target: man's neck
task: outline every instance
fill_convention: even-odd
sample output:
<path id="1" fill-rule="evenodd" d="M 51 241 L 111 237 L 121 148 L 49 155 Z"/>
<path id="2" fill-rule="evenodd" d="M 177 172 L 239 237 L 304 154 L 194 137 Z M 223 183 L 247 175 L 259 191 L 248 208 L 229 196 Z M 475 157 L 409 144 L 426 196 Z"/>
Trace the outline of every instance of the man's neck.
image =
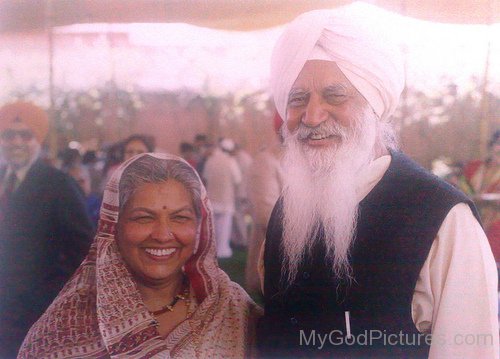
<path id="1" fill-rule="evenodd" d="M 37 160 L 39 156 L 38 155 L 38 154 L 32 158 L 28 163 L 23 166 L 15 166 L 11 164 L 8 164 L 7 169 L 7 173 L 15 172 L 17 176 L 20 181 L 24 180 L 25 177 L 27 173 L 32 166 Z"/>
<path id="2" fill-rule="evenodd" d="M 383 143 L 377 142 L 374 147 L 374 160 L 383 156 L 391 154 L 387 148 Z"/>

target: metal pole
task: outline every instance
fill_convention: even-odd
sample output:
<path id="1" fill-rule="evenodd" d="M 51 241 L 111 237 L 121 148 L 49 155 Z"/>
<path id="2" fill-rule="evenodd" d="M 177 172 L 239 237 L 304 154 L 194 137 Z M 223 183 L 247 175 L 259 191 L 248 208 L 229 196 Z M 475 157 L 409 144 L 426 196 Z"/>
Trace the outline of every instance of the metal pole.
<path id="1" fill-rule="evenodd" d="M 499 0 L 489 0 L 490 12 L 489 10 L 490 18 L 487 24 L 488 28 L 487 37 L 488 35 L 488 40 L 483 81 L 481 90 L 482 96 L 481 101 L 479 125 L 479 148 L 480 158 L 486 159 L 488 150 L 488 142 L 490 134 L 490 123 L 489 100 L 488 89 L 491 48 L 491 40 L 494 9 L 496 8 L 494 2 Z"/>
<path id="2" fill-rule="evenodd" d="M 479 133 L 480 147 L 479 145 L 480 158 L 486 158 L 488 150 L 488 142 L 490 135 L 490 128 L 489 97 L 488 93 L 489 71 L 490 64 L 491 44 L 491 38 L 492 37 L 488 36 L 488 41 L 484 74 L 483 81 L 481 88 L 481 105 L 480 110 L 479 129 Z M 491 26 L 489 24 L 489 34 L 491 30 Z"/>
<path id="3" fill-rule="evenodd" d="M 400 49 L 402 53 L 404 64 L 404 68 L 405 86 L 401 95 L 401 119 L 398 127 L 398 136 L 401 136 L 402 131 L 403 131 L 407 124 L 407 118 L 409 114 L 408 107 L 408 86 L 407 82 L 408 74 L 408 60 L 409 54 L 407 43 L 401 44 Z M 405 0 L 401 0 L 400 5 L 400 12 L 403 16 L 407 16 L 407 5 Z"/>
<path id="4" fill-rule="evenodd" d="M 54 106 L 55 102 L 54 95 L 54 43 L 53 20 L 53 4 L 52 0 L 47 0 L 45 10 L 45 25 L 48 38 L 49 71 L 49 87 L 48 91 L 49 95 L 49 107 L 48 112 L 50 123 L 50 129 L 48 138 L 49 154 L 52 159 L 56 159 L 57 155 L 58 144 L 57 137 L 57 130 L 55 118 L 55 111 Z"/>

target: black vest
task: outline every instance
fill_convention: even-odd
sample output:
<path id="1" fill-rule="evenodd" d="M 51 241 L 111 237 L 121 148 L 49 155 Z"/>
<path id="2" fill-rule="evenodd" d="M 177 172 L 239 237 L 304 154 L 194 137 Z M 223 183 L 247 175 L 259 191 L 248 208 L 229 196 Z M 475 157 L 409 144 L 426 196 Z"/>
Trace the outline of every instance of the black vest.
<path id="1" fill-rule="evenodd" d="M 411 316 L 411 304 L 417 279 L 441 224 L 452 207 L 461 202 L 467 203 L 479 220 L 475 206 L 466 196 L 443 181 L 432 175 L 401 153 L 391 153 L 392 159 L 390 166 L 378 184 L 360 203 L 356 238 L 351 249 L 350 261 L 353 271 L 353 281 L 349 283 L 334 276 L 325 257 L 325 251 L 322 230 L 318 235 L 310 253 L 299 267 L 296 280 L 285 289 L 280 283 L 282 264 L 282 201 L 279 200 L 273 211 L 268 228 L 265 251 L 265 315 L 258 324 L 257 337 L 260 356 L 273 358 L 290 357 L 348 357 L 352 358 L 381 357 L 419 358 L 427 356 L 431 337 L 417 332 Z M 348 324 L 352 336 L 348 337 Z M 351 319 L 346 320 L 346 311 Z"/>

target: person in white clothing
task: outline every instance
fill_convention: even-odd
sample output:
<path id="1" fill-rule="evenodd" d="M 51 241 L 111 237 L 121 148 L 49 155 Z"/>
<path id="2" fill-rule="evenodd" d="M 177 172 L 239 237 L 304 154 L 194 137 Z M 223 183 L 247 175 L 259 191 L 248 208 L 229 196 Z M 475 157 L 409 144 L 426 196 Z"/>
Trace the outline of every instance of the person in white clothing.
<path id="1" fill-rule="evenodd" d="M 232 243 L 237 246 L 245 248 L 248 247 L 248 238 L 250 231 L 250 227 L 254 226 L 251 220 L 249 196 L 248 191 L 249 193 L 249 178 L 251 174 L 250 169 L 253 163 L 253 159 L 249 153 L 237 143 L 235 143 L 234 149 L 231 153 L 237 162 L 242 174 L 242 181 L 238 188 L 236 196 L 236 210 L 234 218 L 234 223 L 237 230 L 237 235 L 234 235 L 232 239 Z"/>
<path id="2" fill-rule="evenodd" d="M 230 242 L 232 233 L 232 221 L 235 210 L 235 195 L 238 187 L 242 180 L 241 172 L 237 163 L 234 158 L 224 152 L 217 146 L 210 147 L 208 158 L 204 166 L 203 175 L 207 190 L 208 195 L 211 200 L 214 214 L 215 230 L 217 246 L 217 256 L 220 258 L 228 258 L 232 256 L 232 250 L 230 246 Z"/>
<path id="3" fill-rule="evenodd" d="M 390 120 L 404 86 L 403 61 L 387 35 L 380 32 L 377 20 L 370 22 L 348 5 L 335 10 L 317 10 L 303 14 L 289 24 L 275 46 L 271 63 L 271 88 L 277 110 L 284 121 L 285 150 L 283 162 L 284 188 L 270 218 L 263 255 L 263 278 L 265 314 L 258 325 L 257 342 L 260 357 L 277 358 L 282 357 L 403 358 L 499 358 L 499 345 L 497 277 L 495 262 L 474 205 L 465 195 L 423 169 L 398 150 Z"/>
<path id="4" fill-rule="evenodd" d="M 283 173 L 281 163 L 281 159 L 283 151 L 281 137 L 278 133 L 283 122 L 276 112 L 273 119 L 273 125 L 277 136 L 274 143 L 269 143 L 262 147 L 256 155 L 251 167 L 248 172 L 248 193 L 252 211 L 253 223 L 253 227 L 252 236 L 249 241 L 248 246 L 247 259 L 245 269 L 245 289 L 252 295 L 260 295 L 260 281 L 257 267 L 262 245 L 266 235 L 268 222 L 274 206 L 281 193 L 283 186 Z"/>

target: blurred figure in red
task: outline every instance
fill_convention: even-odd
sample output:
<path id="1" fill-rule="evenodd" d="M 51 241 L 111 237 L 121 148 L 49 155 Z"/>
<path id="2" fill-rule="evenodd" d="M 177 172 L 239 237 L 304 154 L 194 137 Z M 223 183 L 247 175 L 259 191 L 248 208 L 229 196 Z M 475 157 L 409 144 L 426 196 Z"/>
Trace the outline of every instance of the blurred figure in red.
<path id="1" fill-rule="evenodd" d="M 470 190 L 470 194 L 480 208 L 484 227 L 498 266 L 500 268 L 500 171 L 500 130 L 497 130 L 493 135 L 488 146 L 488 156 L 486 160 L 478 160 L 468 163 L 464 170 L 464 175 L 467 180 Z"/>
<path id="2" fill-rule="evenodd" d="M 191 144 L 187 142 L 181 142 L 179 147 L 180 155 L 180 156 L 188 162 L 192 167 L 196 169 L 198 161 L 197 162 L 195 147 Z"/>

